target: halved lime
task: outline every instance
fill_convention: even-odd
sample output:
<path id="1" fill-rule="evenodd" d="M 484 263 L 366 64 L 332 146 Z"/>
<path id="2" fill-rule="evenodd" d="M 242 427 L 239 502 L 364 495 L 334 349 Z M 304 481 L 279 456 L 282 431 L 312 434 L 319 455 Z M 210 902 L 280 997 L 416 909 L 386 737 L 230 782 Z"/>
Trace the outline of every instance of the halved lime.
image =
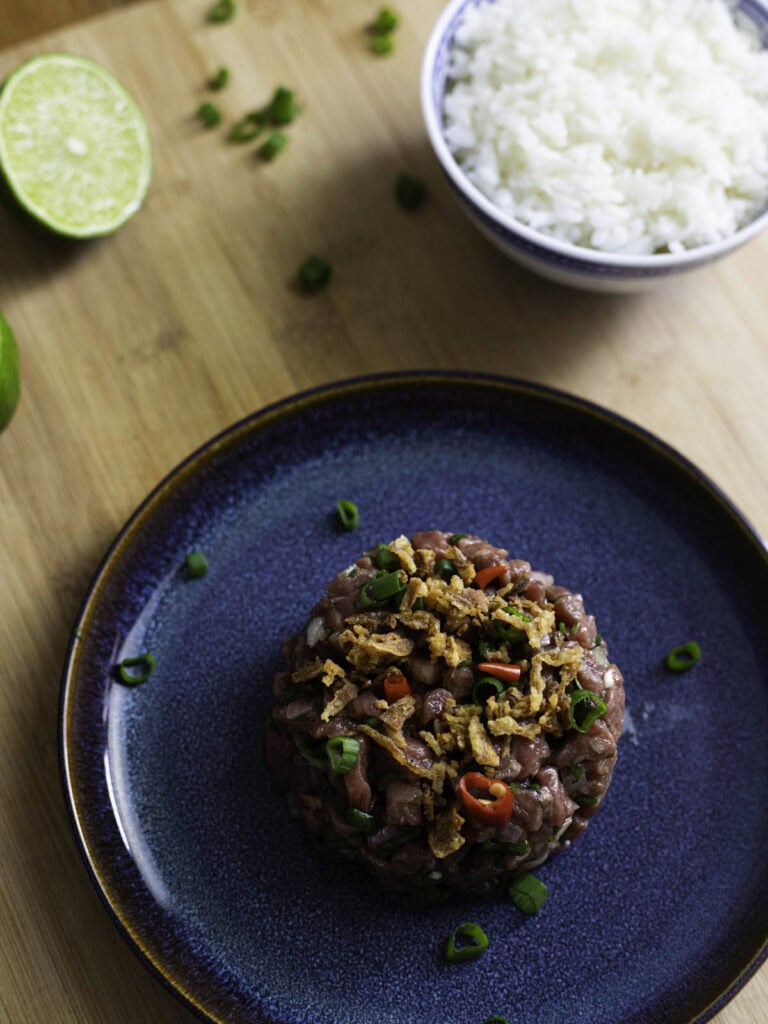
<path id="1" fill-rule="evenodd" d="M 11 329 L 4 317 L 0 313 L 0 432 L 6 427 L 12 418 L 18 402 L 20 390 L 18 349 L 15 338 Z"/>
<path id="2" fill-rule="evenodd" d="M 151 153 L 149 137 L 143 116 L 128 93 L 105 68 L 83 57 L 66 54 L 45 54 L 31 59 L 11 73 L 0 94 L 0 166 L 15 197 L 28 212 L 52 230 L 71 237 L 84 238 L 107 234 L 120 226 L 141 206 L 151 175 Z"/>

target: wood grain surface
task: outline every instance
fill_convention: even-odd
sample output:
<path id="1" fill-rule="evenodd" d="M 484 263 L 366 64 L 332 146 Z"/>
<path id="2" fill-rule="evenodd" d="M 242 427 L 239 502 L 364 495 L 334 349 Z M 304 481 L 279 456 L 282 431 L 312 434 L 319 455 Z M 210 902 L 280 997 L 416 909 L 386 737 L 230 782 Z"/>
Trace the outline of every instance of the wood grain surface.
<path id="1" fill-rule="evenodd" d="M 70 50 L 104 62 L 125 83 L 146 113 L 154 143 L 154 180 L 144 210 L 112 238 L 78 245 L 47 236 L 7 207 L 0 209 L 0 301 L 22 348 L 23 397 L 15 419 L 0 441 L 0 1021 L 12 1024 L 179 1024 L 193 1019 L 145 970 L 123 942 L 92 889 L 71 837 L 59 779 L 56 732 L 59 680 L 68 634 L 88 581 L 115 532 L 152 486 L 191 450 L 236 419 L 298 389 L 365 372 L 409 368 L 470 368 L 529 378 L 596 400 L 648 427 L 700 465 L 764 533 L 768 531 L 766 289 L 768 237 L 759 239 L 724 262 L 639 297 L 593 296 L 561 289 L 519 271 L 484 241 L 458 211 L 429 151 L 420 117 L 417 83 L 421 51 L 441 0 L 407 4 L 394 55 L 378 59 L 367 51 L 363 26 L 375 7 L 355 0 L 262 0 L 242 5 L 233 23 L 215 28 L 204 24 L 205 1 L 158 1 L 128 6 L 0 52 L 0 78 L 23 59 L 44 50 Z M 232 83 L 219 99 L 229 120 L 262 103 L 279 82 L 297 88 L 305 104 L 286 151 L 271 165 L 262 164 L 251 148 L 228 145 L 223 130 L 203 131 L 191 116 L 205 94 L 205 78 L 221 63 L 232 68 Z M 716 1017 L 717 1024 L 763 1024 L 768 1016 L 768 965 Z M 427 207 L 409 216 L 392 203 L 392 181 L 402 168 L 426 178 L 432 193 Z M 311 252 L 323 253 L 335 266 L 327 291 L 306 297 L 292 284 L 296 268 Z"/>

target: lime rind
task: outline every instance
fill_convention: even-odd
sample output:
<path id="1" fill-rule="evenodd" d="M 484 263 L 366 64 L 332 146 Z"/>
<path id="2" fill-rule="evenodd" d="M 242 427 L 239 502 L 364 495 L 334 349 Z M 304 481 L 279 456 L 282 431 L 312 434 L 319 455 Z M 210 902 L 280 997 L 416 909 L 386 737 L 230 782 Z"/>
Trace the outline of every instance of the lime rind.
<path id="1" fill-rule="evenodd" d="M 69 54 L 43 54 L 21 65 L 7 80 L 0 96 L 0 165 L 13 194 L 26 211 L 55 232 L 82 239 L 107 234 L 117 229 L 138 210 L 146 193 L 151 174 L 151 144 L 142 113 L 126 90 L 104 67 L 86 58 Z"/>
<path id="2" fill-rule="evenodd" d="M 4 317 L 0 313 L 0 431 L 4 430 L 11 421 L 18 403 L 20 392 L 19 363 L 19 356 L 18 349 L 14 334 Z"/>

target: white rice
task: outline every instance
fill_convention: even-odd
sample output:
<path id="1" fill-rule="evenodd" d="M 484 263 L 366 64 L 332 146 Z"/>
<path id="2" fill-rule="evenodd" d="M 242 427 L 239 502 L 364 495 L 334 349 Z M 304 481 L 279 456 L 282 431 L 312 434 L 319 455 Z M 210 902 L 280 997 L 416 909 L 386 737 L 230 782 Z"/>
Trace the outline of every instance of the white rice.
<path id="1" fill-rule="evenodd" d="M 489 0 L 468 7 L 455 37 L 444 105 L 445 138 L 454 155 L 475 185 L 503 211 L 535 230 L 574 244 L 617 253 L 646 254 L 692 248 L 727 237 L 768 206 L 768 57 L 753 25 L 735 15 L 727 0 Z"/>

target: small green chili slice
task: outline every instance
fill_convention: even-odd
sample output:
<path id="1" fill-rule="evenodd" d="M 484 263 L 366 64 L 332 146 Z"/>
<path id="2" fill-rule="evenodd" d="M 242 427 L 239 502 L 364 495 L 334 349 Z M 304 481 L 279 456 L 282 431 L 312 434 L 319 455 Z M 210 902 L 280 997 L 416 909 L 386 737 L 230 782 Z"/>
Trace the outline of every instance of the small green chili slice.
<path id="1" fill-rule="evenodd" d="M 454 963 L 463 962 L 479 958 L 488 946 L 488 939 L 482 928 L 476 923 L 466 922 L 459 925 L 453 932 L 447 941 L 445 954 L 448 961 Z"/>
<path id="2" fill-rule="evenodd" d="M 209 9 L 206 16 L 206 20 L 210 23 L 223 23 L 229 20 L 234 16 L 236 8 L 235 0 L 218 0 Z"/>
<path id="3" fill-rule="evenodd" d="M 349 500 L 343 499 L 337 502 L 336 509 L 340 523 L 343 529 L 348 531 L 358 527 L 360 521 L 358 508 L 356 504 Z"/>
<path id="4" fill-rule="evenodd" d="M 435 571 L 437 575 L 445 581 L 449 581 L 456 571 L 454 563 L 447 559 L 440 559 L 435 564 Z"/>
<path id="5" fill-rule="evenodd" d="M 312 255 L 300 267 L 298 273 L 298 281 L 303 291 L 309 293 L 314 293 L 327 285 L 332 275 L 332 267 L 328 262 L 318 255 Z"/>
<path id="6" fill-rule="evenodd" d="M 213 103 L 206 101 L 199 106 L 196 112 L 196 116 L 203 125 L 208 128 L 215 127 L 221 122 L 222 116 L 218 107 Z"/>
<path id="7" fill-rule="evenodd" d="M 294 92 L 287 88 L 280 86 L 275 91 L 268 108 L 268 116 L 271 124 L 278 126 L 286 125 L 292 122 L 298 113 L 300 108 L 296 101 Z"/>
<path id="8" fill-rule="evenodd" d="M 493 677 L 486 675 L 479 678 L 473 689 L 472 695 L 474 704 L 484 708 L 490 696 L 498 696 L 504 692 L 505 688 L 504 684 L 499 680 Z"/>
<path id="9" fill-rule="evenodd" d="M 486 1019 L 482 1024 L 510 1024 L 506 1018 L 499 1016 L 494 1016 Z"/>
<path id="10" fill-rule="evenodd" d="M 401 172 L 395 181 L 394 194 L 397 203 L 405 210 L 411 212 L 421 207 L 427 196 L 427 186 L 422 180 L 406 172 Z M 449 543 L 454 543 L 453 539 L 449 539 Z M 467 535 L 461 533 L 460 538 Z"/>
<path id="11" fill-rule="evenodd" d="M 121 683 L 128 686 L 135 686 L 146 682 L 154 671 L 155 660 L 152 654 L 145 653 L 137 656 L 126 658 L 117 665 L 118 676 Z"/>
<path id="12" fill-rule="evenodd" d="M 375 561 L 379 568 L 383 570 L 391 570 L 396 569 L 399 565 L 399 558 L 390 550 L 386 544 L 378 544 L 376 550 Z"/>
<path id="13" fill-rule="evenodd" d="M 701 657 L 701 650 L 699 645 L 695 640 L 681 645 L 677 646 L 672 649 L 667 656 L 666 661 L 666 665 L 670 670 L 678 673 L 688 670 L 698 663 Z"/>
<path id="14" fill-rule="evenodd" d="M 206 557 L 202 551 L 195 551 L 186 555 L 184 561 L 187 574 L 189 578 L 193 579 L 200 578 L 206 575 L 208 570 L 208 563 Z"/>
<path id="15" fill-rule="evenodd" d="M 384 573 L 367 582 L 360 590 L 361 603 L 364 608 L 368 608 L 380 605 L 405 590 L 404 573 L 400 570 L 394 572 Z"/>
<path id="16" fill-rule="evenodd" d="M 375 830 L 375 819 L 373 815 L 367 813 L 351 807 L 347 812 L 346 816 L 348 823 L 354 827 L 359 832 L 369 834 Z"/>
<path id="17" fill-rule="evenodd" d="M 455 533 L 448 538 L 448 543 L 453 546 L 457 545 L 460 541 L 469 535 L 465 533 Z"/>
<path id="18" fill-rule="evenodd" d="M 209 88 L 216 91 L 220 90 L 226 87 L 229 81 L 230 75 L 229 67 L 221 66 L 211 77 L 208 82 Z"/>
<path id="19" fill-rule="evenodd" d="M 258 150 L 259 157 L 263 160 L 269 162 L 275 159 L 278 154 L 287 146 L 288 140 L 288 136 L 280 132 L 272 132 Z"/>
<path id="20" fill-rule="evenodd" d="M 572 693 L 570 698 L 569 717 L 572 728 L 581 733 L 587 733 L 594 722 L 607 712 L 607 708 L 604 702 L 595 694 L 588 690 L 582 689 Z"/>
<path id="21" fill-rule="evenodd" d="M 360 748 L 359 741 L 352 737 L 335 736 L 327 740 L 325 747 L 326 753 L 331 770 L 337 774 L 348 774 L 352 769 L 358 760 Z"/>
<path id="22" fill-rule="evenodd" d="M 546 885 L 532 874 L 524 873 L 514 880 L 509 890 L 512 900 L 519 909 L 528 914 L 534 914 L 543 906 L 547 899 L 548 893 Z"/>

